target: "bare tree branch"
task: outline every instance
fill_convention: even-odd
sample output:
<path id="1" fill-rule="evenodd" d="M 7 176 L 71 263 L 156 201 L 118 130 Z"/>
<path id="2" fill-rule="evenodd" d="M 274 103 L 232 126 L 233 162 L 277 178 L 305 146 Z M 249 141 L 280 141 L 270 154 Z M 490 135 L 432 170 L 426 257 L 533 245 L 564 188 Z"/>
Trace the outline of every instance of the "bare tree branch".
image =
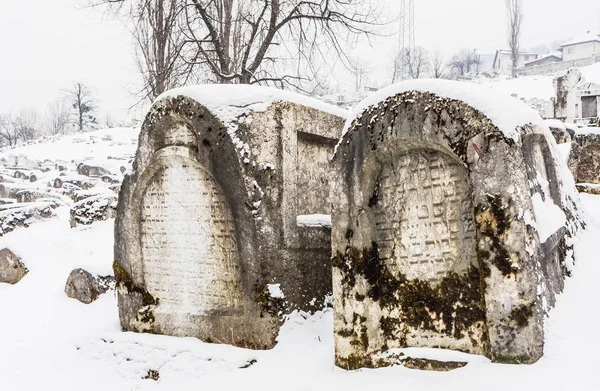
<path id="1" fill-rule="evenodd" d="M 520 46 L 521 25 L 523 20 L 522 5 L 522 0 L 505 0 L 507 10 L 509 26 L 509 47 L 511 51 L 512 65 L 512 77 L 515 78 L 518 65 Z"/>

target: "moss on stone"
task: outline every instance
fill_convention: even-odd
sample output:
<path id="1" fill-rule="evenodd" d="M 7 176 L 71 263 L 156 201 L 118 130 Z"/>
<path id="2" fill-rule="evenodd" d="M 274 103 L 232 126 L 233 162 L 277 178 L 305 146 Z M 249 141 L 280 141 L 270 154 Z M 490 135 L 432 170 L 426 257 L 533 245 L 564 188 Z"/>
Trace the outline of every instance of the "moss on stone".
<path id="1" fill-rule="evenodd" d="M 367 296 L 383 308 L 390 310 L 399 308 L 401 313 L 399 319 L 385 318 L 379 320 L 383 331 L 388 337 L 406 335 L 404 326 L 445 333 L 459 339 L 464 337 L 467 330 L 478 322 L 485 322 L 485 313 L 481 288 L 481 276 L 477 267 L 471 266 L 465 275 L 450 273 L 435 286 L 423 280 L 407 280 L 404 274 L 393 275 L 385 263 L 379 257 L 377 244 L 373 242 L 371 247 L 360 251 L 349 246 L 343 257 L 338 254 L 334 266 L 341 270 L 343 290 L 346 294 L 355 286 L 356 275 L 362 275 L 367 283 Z M 436 321 L 443 319 L 443 325 Z"/>
<path id="2" fill-rule="evenodd" d="M 271 296 L 266 284 L 257 283 L 254 287 L 254 298 L 261 308 L 261 312 L 260 316 L 263 317 L 265 312 L 272 316 L 278 316 L 284 311 L 285 307 L 285 300 L 281 298 L 275 298 Z"/>
<path id="3" fill-rule="evenodd" d="M 529 323 L 529 319 L 533 316 L 534 312 L 534 303 L 529 304 L 524 304 L 517 307 L 512 310 L 509 316 L 510 320 L 515 322 L 519 328 L 527 327 Z"/>
<path id="4" fill-rule="evenodd" d="M 356 370 L 362 368 L 374 368 L 374 365 L 371 359 L 362 355 L 358 354 L 352 354 L 347 357 L 343 358 L 343 357 L 336 356 L 336 365 L 341 368 L 347 370 Z"/>
<path id="5" fill-rule="evenodd" d="M 127 271 L 114 260 L 113 265 L 113 270 L 117 287 L 121 287 L 125 289 L 128 293 L 132 293 L 141 295 L 142 299 L 142 306 L 159 305 L 159 299 L 154 297 L 145 289 L 134 284 L 133 280 Z"/>
<path id="6" fill-rule="evenodd" d="M 407 357 L 406 359 L 402 360 L 402 365 L 407 368 L 432 371 L 437 371 L 444 372 L 453 370 L 467 366 L 467 362 L 460 362 L 450 361 L 446 362 L 435 360 L 428 359 Z"/>
<path id="7" fill-rule="evenodd" d="M 511 364 L 527 364 L 532 363 L 532 358 L 528 355 L 513 355 L 493 354 L 492 357 L 492 361 L 496 363 Z"/>
<path id="8" fill-rule="evenodd" d="M 482 237 L 487 238 L 491 244 L 487 250 L 478 246 L 478 257 L 480 262 L 480 266 L 489 260 L 502 274 L 503 276 L 508 277 L 518 272 L 518 268 L 515 268 L 512 258 L 517 256 L 511 256 L 510 252 L 503 245 L 504 238 L 511 226 L 511 218 L 508 212 L 510 199 L 508 205 L 504 205 L 502 198 L 499 194 L 493 195 L 486 195 L 487 205 L 480 204 L 475 206 L 474 210 L 477 227 Z"/>
<path id="9" fill-rule="evenodd" d="M 381 186 L 380 182 L 377 182 L 375 186 L 371 197 L 369 200 L 368 206 L 372 208 L 372 207 L 376 206 L 379 201 L 381 197 Z"/>

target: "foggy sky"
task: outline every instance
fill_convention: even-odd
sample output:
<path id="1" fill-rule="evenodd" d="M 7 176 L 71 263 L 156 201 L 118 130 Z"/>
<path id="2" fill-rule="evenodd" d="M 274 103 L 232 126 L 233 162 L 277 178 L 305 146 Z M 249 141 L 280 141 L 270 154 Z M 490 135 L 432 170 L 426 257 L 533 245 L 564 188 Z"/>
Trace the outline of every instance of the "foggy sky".
<path id="1" fill-rule="evenodd" d="M 78 81 L 84 81 L 92 87 L 102 109 L 98 116 L 103 124 L 106 114 L 118 120 L 134 116 L 141 118 L 143 109 L 129 113 L 128 109 L 135 101 L 131 94 L 139 83 L 135 71 L 132 42 L 127 30 L 121 22 L 107 17 L 99 10 L 81 9 L 82 0 L 39 0 L 17 1 L 0 0 L 0 113 L 15 112 L 22 108 L 34 108 L 43 112 L 47 103 L 60 95 L 61 91 Z M 416 44 L 430 50 L 441 49 L 448 57 L 462 48 L 475 48 L 481 53 L 492 53 L 498 48 L 506 48 L 506 18 L 504 0 L 415 0 Z M 522 37 L 523 48 L 565 40 L 585 34 L 589 30 L 600 31 L 600 0 L 524 0 L 524 17 Z M 394 38 L 382 38 L 376 43 L 377 49 L 363 48 L 359 54 L 367 59 L 374 69 L 372 79 L 382 82 L 387 78 L 392 52 L 397 45 Z M 399 0 L 383 0 L 391 7 L 398 7 Z M 351 86 L 352 82 L 341 77 L 337 82 Z M 398 27 L 395 23 L 389 30 L 397 31 Z"/>

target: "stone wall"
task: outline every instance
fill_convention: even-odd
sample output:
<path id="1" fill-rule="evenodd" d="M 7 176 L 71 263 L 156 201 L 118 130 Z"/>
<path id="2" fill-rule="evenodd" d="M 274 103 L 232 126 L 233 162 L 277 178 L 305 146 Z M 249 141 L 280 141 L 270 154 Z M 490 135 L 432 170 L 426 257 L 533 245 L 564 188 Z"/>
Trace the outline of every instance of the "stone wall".
<path id="1" fill-rule="evenodd" d="M 253 348 L 269 348 L 273 346 L 283 316 L 295 309 L 315 310 L 331 291 L 330 230 L 325 227 L 296 227 L 296 216 L 300 214 L 327 213 L 331 175 L 327 170 L 330 157 L 343 126 L 344 118 L 291 102 L 277 101 L 255 110 L 249 109 L 229 121 L 223 120 L 221 108 L 209 109 L 193 99 L 180 95 L 161 99 L 154 104 L 142 127 L 133 173 L 125 178 L 119 197 L 115 236 L 115 268 L 121 324 L 127 330 L 200 338 L 204 340 Z M 278 284 L 285 297 L 270 295 L 270 284 Z"/>
<path id="2" fill-rule="evenodd" d="M 588 58 L 566 61 L 557 62 L 549 64 L 536 66 L 527 67 L 518 69 L 517 72 L 518 74 L 523 76 L 538 75 L 545 75 L 552 74 L 557 72 L 569 70 L 571 68 L 588 66 L 600 62 L 600 56 L 594 56 Z"/>
<path id="3" fill-rule="evenodd" d="M 544 315 L 562 289 L 566 271 L 567 238 L 573 235 L 577 225 L 559 229 L 549 238 L 541 241 L 535 227 L 532 195 L 540 193 L 549 198 L 572 218 L 577 202 L 564 192 L 556 170 L 552 136 L 546 127 L 523 125 L 518 141 L 504 136 L 489 118 L 465 103 L 424 92 L 409 91 L 388 98 L 369 107 L 356 118 L 339 144 L 334 163 L 340 183 L 335 187 L 332 232 L 335 348 L 337 366 L 348 369 L 386 365 L 376 354 L 392 348 L 415 347 L 440 347 L 487 355 L 497 362 L 530 363 L 540 358 L 543 351 L 543 329 Z"/>

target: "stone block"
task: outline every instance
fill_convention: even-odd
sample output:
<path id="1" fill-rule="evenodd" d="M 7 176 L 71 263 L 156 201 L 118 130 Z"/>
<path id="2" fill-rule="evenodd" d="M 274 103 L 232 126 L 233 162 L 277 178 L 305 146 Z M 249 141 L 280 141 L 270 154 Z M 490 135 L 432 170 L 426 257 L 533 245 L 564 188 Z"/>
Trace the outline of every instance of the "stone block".
<path id="1" fill-rule="evenodd" d="M 297 227 L 297 215 L 329 214 L 329 188 L 333 178 L 328 164 L 345 119 L 295 99 L 296 95 L 259 87 L 241 86 L 201 86 L 191 90 L 176 90 L 154 103 L 143 125 L 132 173 L 125 176 L 120 192 L 117 211 L 115 241 L 115 268 L 121 324 L 127 330 L 192 337 L 251 348 L 272 348 L 283 317 L 295 309 L 314 310 L 331 291 L 330 231 L 328 227 Z M 271 297 L 269 284 L 279 284 L 284 297 Z M 282 94 L 276 100 L 265 95 Z"/>
<path id="2" fill-rule="evenodd" d="M 337 366 L 349 369 L 378 366 L 377 354 L 393 348 L 416 347 L 439 347 L 486 355 L 498 362 L 534 362 L 543 355 L 543 317 L 562 289 L 572 250 L 567 242 L 581 225 L 577 196 L 572 179 L 560 177 L 558 173 L 567 171 L 553 149 L 552 134 L 535 112 L 532 121 L 505 133 L 485 114 L 460 100 L 420 90 L 401 90 L 369 106 L 351 123 L 340 142 L 332 165 L 341 183 L 334 186 L 332 228 L 335 351 Z M 545 210 L 536 210 L 541 204 L 564 218 L 553 228 L 542 227 Z M 484 107 L 495 107 L 498 103 L 486 101 L 485 90 L 478 99 Z M 446 92 L 460 87 L 449 82 L 439 87 Z M 519 102 L 507 101 L 510 108 Z"/>

